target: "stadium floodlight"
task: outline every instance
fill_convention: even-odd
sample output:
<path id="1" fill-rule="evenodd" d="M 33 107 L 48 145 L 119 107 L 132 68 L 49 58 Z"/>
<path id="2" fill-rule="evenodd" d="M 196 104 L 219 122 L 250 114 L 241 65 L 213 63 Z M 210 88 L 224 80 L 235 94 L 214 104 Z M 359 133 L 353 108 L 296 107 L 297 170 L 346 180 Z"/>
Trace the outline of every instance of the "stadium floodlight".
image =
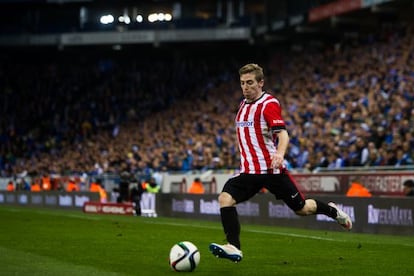
<path id="1" fill-rule="evenodd" d="M 172 15 L 170 13 L 166 13 L 164 16 L 164 20 L 167 21 L 171 21 L 172 19 Z"/>
<path id="2" fill-rule="evenodd" d="M 143 16 L 141 15 L 137 15 L 136 17 L 136 21 L 140 23 L 143 22 Z"/>
<path id="3" fill-rule="evenodd" d="M 151 13 L 153 14 L 149 14 L 148 17 L 148 21 L 152 23 L 153 22 L 154 22 L 158 20 L 158 16 L 157 13 Z"/>
<path id="4" fill-rule="evenodd" d="M 130 24 L 131 20 L 130 20 L 129 16 L 119 16 L 118 18 L 118 22 L 124 23 L 126 24 Z"/>
<path id="5" fill-rule="evenodd" d="M 105 15 L 100 17 L 100 23 L 106 25 L 106 24 L 110 24 L 114 22 L 114 18 L 113 15 L 109 14 L 110 15 Z"/>
<path id="6" fill-rule="evenodd" d="M 171 21 L 172 19 L 172 15 L 168 13 L 153 13 L 148 16 L 148 21 L 150 22 L 161 21 L 159 22 L 166 21 Z"/>
<path id="7" fill-rule="evenodd" d="M 165 16 L 164 15 L 163 13 L 158 13 L 157 16 L 157 20 L 160 21 L 164 21 Z"/>

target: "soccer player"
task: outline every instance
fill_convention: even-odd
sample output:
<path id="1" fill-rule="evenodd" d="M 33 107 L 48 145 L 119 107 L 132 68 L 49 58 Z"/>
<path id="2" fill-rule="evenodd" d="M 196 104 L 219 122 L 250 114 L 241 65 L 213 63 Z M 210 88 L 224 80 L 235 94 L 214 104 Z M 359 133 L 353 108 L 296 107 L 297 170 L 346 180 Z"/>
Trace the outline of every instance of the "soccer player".
<path id="1" fill-rule="evenodd" d="M 236 130 L 241 159 L 240 174 L 229 179 L 225 184 L 218 198 L 220 206 L 221 222 L 228 243 L 223 245 L 211 243 L 209 249 L 215 257 L 225 258 L 235 262 L 240 262 L 243 258 L 240 241 L 240 225 L 236 208 L 236 204 L 249 200 L 264 187 L 278 199 L 283 200 L 298 216 L 305 216 L 317 214 L 323 214 L 336 220 L 344 229 L 348 230 L 352 229 L 352 222 L 349 216 L 337 207 L 333 202 L 325 203 L 315 199 L 305 199 L 284 164 L 284 158 L 289 142 L 289 137 L 284 120 L 281 114 L 281 107 L 279 101 L 273 96 L 262 90 L 264 83 L 264 75 L 263 70 L 258 64 L 247 64 L 239 69 L 240 83 L 244 99 L 241 103 L 235 119 Z"/>

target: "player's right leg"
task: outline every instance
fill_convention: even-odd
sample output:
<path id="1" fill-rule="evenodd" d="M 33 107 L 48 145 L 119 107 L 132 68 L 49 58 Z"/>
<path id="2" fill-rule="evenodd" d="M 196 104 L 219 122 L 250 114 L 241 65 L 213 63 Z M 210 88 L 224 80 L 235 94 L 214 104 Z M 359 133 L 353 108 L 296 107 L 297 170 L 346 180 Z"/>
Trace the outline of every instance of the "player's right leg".
<path id="1" fill-rule="evenodd" d="M 350 231 L 352 228 L 352 221 L 348 214 L 341 210 L 335 203 L 331 202 L 327 204 L 321 201 L 313 199 L 306 199 L 305 204 L 303 208 L 297 211 L 295 211 L 297 215 L 305 216 L 313 214 L 323 214 L 332 218 L 336 220 L 340 224 L 343 229 Z"/>
<path id="2" fill-rule="evenodd" d="M 279 186 L 265 184 L 265 187 L 278 198 L 282 198 L 285 203 L 299 216 L 305 216 L 317 214 L 323 214 L 336 220 L 345 230 L 352 230 L 352 222 L 348 214 L 347 214 L 337 207 L 333 202 L 327 203 L 314 199 L 305 199 L 300 191 L 296 182 L 289 172 L 278 175 L 273 175 L 271 180 L 275 183 L 279 183 Z"/>
<path id="3" fill-rule="evenodd" d="M 336 209 L 337 213 L 337 215 L 334 219 L 346 230 L 350 231 L 352 228 L 352 221 L 348 214 L 345 213 L 345 212 L 338 208 L 336 204 L 332 202 L 329 202 L 328 205 Z"/>

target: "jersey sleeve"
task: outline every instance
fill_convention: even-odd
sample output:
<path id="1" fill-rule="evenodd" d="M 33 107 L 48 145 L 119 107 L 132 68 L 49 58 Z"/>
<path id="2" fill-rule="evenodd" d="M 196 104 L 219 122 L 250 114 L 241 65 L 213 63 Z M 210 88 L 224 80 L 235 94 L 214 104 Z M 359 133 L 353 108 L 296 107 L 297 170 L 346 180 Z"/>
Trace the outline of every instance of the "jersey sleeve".
<path id="1" fill-rule="evenodd" d="M 282 116 L 281 108 L 277 100 L 275 100 L 268 103 L 264 111 L 264 116 L 269 128 L 273 131 L 277 132 L 281 130 L 286 129 L 286 125 L 284 120 Z"/>

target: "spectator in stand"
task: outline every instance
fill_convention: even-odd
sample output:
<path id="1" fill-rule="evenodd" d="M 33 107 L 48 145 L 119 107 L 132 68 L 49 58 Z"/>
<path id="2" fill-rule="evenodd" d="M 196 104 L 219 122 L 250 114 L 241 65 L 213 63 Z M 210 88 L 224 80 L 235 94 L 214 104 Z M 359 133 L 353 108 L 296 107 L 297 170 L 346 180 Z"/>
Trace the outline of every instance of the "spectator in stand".
<path id="1" fill-rule="evenodd" d="M 386 165 L 389 166 L 396 166 L 397 164 L 397 155 L 395 151 L 393 149 L 389 148 L 386 152 Z"/>
<path id="2" fill-rule="evenodd" d="M 74 178 L 71 177 L 68 182 L 66 188 L 66 192 L 76 192 L 80 191 L 80 187 L 79 186 L 76 182 Z"/>
<path id="3" fill-rule="evenodd" d="M 160 191 L 160 186 L 156 183 L 154 178 L 152 177 L 147 181 L 142 183 L 143 192 L 141 198 L 141 212 L 143 216 L 156 217 L 157 217 L 156 208 L 156 195 L 154 195 Z"/>
<path id="4" fill-rule="evenodd" d="M 15 189 L 13 181 L 10 180 L 7 185 L 7 190 L 8 192 L 12 192 L 16 190 Z"/>
<path id="5" fill-rule="evenodd" d="M 134 182 L 133 184 L 132 182 L 132 187 L 130 193 L 130 200 L 134 203 L 135 215 L 137 216 L 141 216 L 142 212 L 141 211 L 141 199 L 143 192 L 144 194 L 144 189 L 140 183 Z"/>
<path id="6" fill-rule="evenodd" d="M 356 147 L 358 152 L 359 160 L 359 165 L 364 167 L 368 160 L 369 154 L 370 145 L 366 145 L 366 144 L 363 137 L 358 137 L 356 141 Z M 374 144 L 372 142 L 371 149 L 373 149 Z"/>
<path id="7" fill-rule="evenodd" d="M 130 201 L 130 185 L 134 180 L 133 176 L 130 172 L 130 168 L 128 164 L 125 162 L 121 164 L 123 165 L 122 166 L 120 174 L 119 193 L 119 197 L 117 201 L 119 203 Z"/>
<path id="8" fill-rule="evenodd" d="M 39 183 L 39 180 L 37 179 L 33 179 L 32 182 L 31 188 L 31 192 L 39 192 L 41 191 L 41 187 Z"/>
<path id="9" fill-rule="evenodd" d="M 188 193 L 193 194 L 204 194 L 205 192 L 204 186 L 200 178 L 198 177 L 196 177 L 192 183 L 188 191 Z"/>
<path id="10" fill-rule="evenodd" d="M 413 164 L 409 157 L 407 153 L 405 152 L 404 151 L 402 147 L 398 147 L 397 149 L 396 156 L 396 161 L 394 165 L 394 166 L 398 167 L 406 165 L 411 165 Z"/>
<path id="11" fill-rule="evenodd" d="M 361 165 L 361 161 L 359 152 L 358 151 L 357 147 L 355 143 L 353 143 L 349 146 L 348 151 L 348 166 L 354 167 L 359 166 Z"/>
<path id="12" fill-rule="evenodd" d="M 365 165 L 366 167 L 379 166 L 380 157 L 377 149 L 373 149 L 369 151 L 369 155 L 367 161 Z"/>
<path id="13" fill-rule="evenodd" d="M 328 159 L 329 163 L 327 167 L 329 169 L 340 169 L 342 167 L 343 161 L 339 153 L 334 152 L 330 152 L 328 155 Z"/>
<path id="14" fill-rule="evenodd" d="M 356 179 L 352 181 L 346 194 L 347 197 L 372 197 L 372 195 L 370 191 L 362 184 L 359 178 L 356 178 Z"/>
<path id="15" fill-rule="evenodd" d="M 44 174 L 41 179 L 41 186 L 43 191 L 49 191 L 53 188 L 52 187 L 51 179 L 48 173 L 44 173 Z"/>
<path id="16" fill-rule="evenodd" d="M 414 196 L 414 180 L 410 180 L 412 179 L 404 181 L 403 186 L 403 191 L 406 196 Z"/>
<path id="17" fill-rule="evenodd" d="M 323 151 L 318 151 L 316 154 L 316 158 L 315 163 L 311 164 L 310 167 L 313 170 L 311 171 L 317 172 L 322 168 L 327 168 L 329 164 L 329 160 Z"/>
<path id="18" fill-rule="evenodd" d="M 98 180 L 94 180 L 92 181 L 91 181 L 89 189 L 90 192 L 95 192 L 99 193 L 100 189 L 101 188 Z"/>
<path id="19" fill-rule="evenodd" d="M 102 183 L 99 183 L 99 188 L 100 186 L 99 190 L 100 200 L 101 203 L 106 203 L 108 200 L 107 192 L 106 192 L 105 188 Z"/>
<path id="20" fill-rule="evenodd" d="M 16 179 L 16 183 L 15 190 L 24 191 L 31 191 L 31 186 L 29 182 L 24 178 L 22 177 L 23 178 L 18 178 Z"/>

